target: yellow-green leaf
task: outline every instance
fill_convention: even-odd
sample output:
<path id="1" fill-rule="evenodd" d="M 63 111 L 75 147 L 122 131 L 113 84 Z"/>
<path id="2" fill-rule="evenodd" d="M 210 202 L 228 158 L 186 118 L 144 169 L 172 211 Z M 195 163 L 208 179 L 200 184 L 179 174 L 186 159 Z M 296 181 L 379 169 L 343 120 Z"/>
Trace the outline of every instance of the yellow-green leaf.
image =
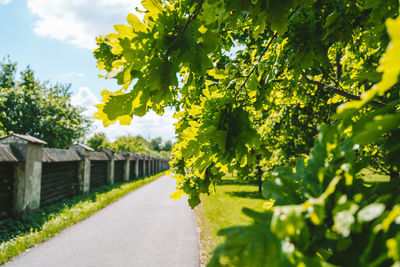
<path id="1" fill-rule="evenodd" d="M 132 36 L 133 32 L 131 27 L 126 25 L 121 24 L 119 25 L 114 25 L 114 29 L 121 35 L 127 37 L 128 37 Z"/>
<path id="2" fill-rule="evenodd" d="M 128 13 L 127 19 L 128 23 L 132 26 L 133 30 L 137 32 L 142 31 L 144 31 L 146 29 L 146 25 L 139 20 L 136 15 L 130 13 L 129 15 Z"/>
<path id="3" fill-rule="evenodd" d="M 163 9 L 163 7 L 161 3 L 157 0 L 143 0 L 142 3 L 143 7 L 148 11 L 145 16 L 145 20 L 148 21 L 150 17 L 154 20 L 158 17 L 159 13 L 161 13 Z"/>
<path id="4" fill-rule="evenodd" d="M 184 192 L 181 190 L 179 190 L 170 195 L 170 198 L 174 199 L 175 201 L 178 200 L 182 197 Z"/>
<path id="5" fill-rule="evenodd" d="M 208 74 L 216 79 L 224 79 L 228 77 L 228 75 L 226 71 L 225 70 L 217 69 L 213 69 L 208 71 Z"/>

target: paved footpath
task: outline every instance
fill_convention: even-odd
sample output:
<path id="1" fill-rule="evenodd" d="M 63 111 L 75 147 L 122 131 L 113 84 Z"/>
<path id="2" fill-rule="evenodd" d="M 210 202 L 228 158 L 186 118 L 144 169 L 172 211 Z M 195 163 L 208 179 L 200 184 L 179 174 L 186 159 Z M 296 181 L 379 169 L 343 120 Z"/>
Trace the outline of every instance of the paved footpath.
<path id="1" fill-rule="evenodd" d="M 83 221 L 65 230 L 48 241 L 33 248 L 5 265 L 7 267 L 19 266 L 40 267 L 97 267 L 108 266 L 117 267 L 121 266 L 128 267 L 132 266 L 137 267 L 168 266 L 184 267 L 199 266 L 199 257 L 196 227 L 193 212 L 189 207 L 186 200 L 182 199 L 175 202 L 168 196 L 175 191 L 175 179 L 165 176 L 129 194 Z"/>

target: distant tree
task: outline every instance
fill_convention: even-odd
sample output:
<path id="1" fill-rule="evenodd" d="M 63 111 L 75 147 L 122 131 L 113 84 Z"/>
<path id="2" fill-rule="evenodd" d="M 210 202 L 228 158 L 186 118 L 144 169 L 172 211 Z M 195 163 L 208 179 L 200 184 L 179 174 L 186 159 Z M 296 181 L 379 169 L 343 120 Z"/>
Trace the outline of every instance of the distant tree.
<path id="1" fill-rule="evenodd" d="M 111 148 L 118 152 L 125 151 L 135 152 L 140 153 L 144 153 L 149 154 L 151 150 L 148 141 L 146 141 L 143 137 L 139 136 L 121 136 L 114 142 L 110 144 L 110 148 Z"/>
<path id="2" fill-rule="evenodd" d="M 0 133 L 4 134 L 15 133 L 30 135 L 46 141 L 49 147 L 65 148 L 69 146 L 74 142 L 82 138 L 88 132 L 90 125 L 90 121 L 82 114 L 83 109 L 72 106 L 70 100 L 71 95 L 70 90 L 70 85 L 59 84 L 51 85 L 48 83 L 41 83 L 35 79 L 33 71 L 28 67 L 22 72 L 20 80 L 16 80 L 16 63 L 12 62 L 9 59 L 4 63 L 0 61 Z"/>
<path id="3" fill-rule="evenodd" d="M 168 141 L 165 141 L 161 148 L 162 151 L 171 151 L 173 147 L 173 144 L 171 140 L 166 140 Z"/>
<path id="4" fill-rule="evenodd" d="M 87 140 L 87 145 L 95 150 L 99 150 L 100 148 L 107 147 L 111 144 L 109 142 L 107 139 L 105 134 L 103 133 L 97 133 Z"/>
<path id="5" fill-rule="evenodd" d="M 103 148 L 109 148 L 114 150 L 117 152 L 121 152 L 125 151 L 132 152 L 141 153 L 149 155 L 156 157 L 168 159 L 171 157 L 171 152 L 162 150 L 166 144 L 162 145 L 162 138 L 157 138 L 153 139 L 149 142 L 141 136 L 123 136 L 119 137 L 113 142 L 109 142 L 106 137 L 104 133 L 94 134 L 94 136 L 88 140 L 87 144 L 91 147 L 95 149 Z M 167 144 L 167 149 L 169 146 Z"/>
<path id="6" fill-rule="evenodd" d="M 160 158 L 169 159 L 171 158 L 171 151 L 163 151 L 159 152 L 157 155 L 153 155 L 158 157 Z"/>
<path id="7" fill-rule="evenodd" d="M 160 152 L 162 149 L 162 138 L 160 137 L 156 137 L 158 138 L 151 139 L 150 143 L 150 147 L 152 150 Z"/>
<path id="8" fill-rule="evenodd" d="M 1 71 L 0 72 L 0 87 L 5 88 L 10 88 L 15 86 L 15 85 L 16 63 L 10 62 L 10 59 L 8 58 L 5 60 L 7 61 L 6 63 L 0 62 Z"/>

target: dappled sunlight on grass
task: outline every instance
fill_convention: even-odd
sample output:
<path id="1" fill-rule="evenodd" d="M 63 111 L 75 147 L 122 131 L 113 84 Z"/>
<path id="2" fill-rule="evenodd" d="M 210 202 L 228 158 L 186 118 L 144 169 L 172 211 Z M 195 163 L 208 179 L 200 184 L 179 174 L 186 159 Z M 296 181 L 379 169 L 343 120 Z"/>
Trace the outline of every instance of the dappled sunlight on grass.
<path id="1" fill-rule="evenodd" d="M 258 211 L 262 211 L 266 201 L 262 199 L 256 185 L 241 184 L 235 179 L 230 178 L 228 179 L 224 179 L 221 185 L 216 186 L 216 193 L 212 195 L 202 197 L 202 202 L 199 206 L 195 208 L 196 219 L 200 232 L 200 237 L 201 263 L 204 264 L 208 262 L 211 256 L 211 253 L 214 248 L 223 241 L 223 237 L 217 236 L 217 233 L 220 229 L 236 225 L 245 225 L 249 224 L 253 221 L 241 212 L 242 208 L 247 207 Z"/>

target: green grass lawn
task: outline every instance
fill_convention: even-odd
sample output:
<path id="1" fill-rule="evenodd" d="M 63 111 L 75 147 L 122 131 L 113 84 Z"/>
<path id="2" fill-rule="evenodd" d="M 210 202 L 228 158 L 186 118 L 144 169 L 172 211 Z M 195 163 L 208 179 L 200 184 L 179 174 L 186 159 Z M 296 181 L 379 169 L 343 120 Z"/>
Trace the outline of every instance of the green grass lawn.
<path id="1" fill-rule="evenodd" d="M 196 221 L 200 231 L 200 242 L 201 264 L 204 265 L 211 259 L 213 249 L 224 241 L 224 237 L 217 236 L 217 232 L 221 229 L 236 225 L 244 225 L 252 223 L 252 219 L 244 215 L 241 211 L 244 207 L 250 208 L 259 211 L 263 211 L 266 200 L 262 199 L 259 193 L 257 185 L 250 185 L 241 183 L 232 176 L 226 176 L 223 180 L 221 185 L 216 186 L 216 193 L 209 196 L 202 196 L 202 202 L 195 210 Z M 358 176 L 368 182 L 385 182 L 389 180 L 388 176 L 377 174 L 369 169 L 364 169 Z"/>
<path id="2" fill-rule="evenodd" d="M 200 231 L 200 242 L 201 264 L 204 265 L 210 260 L 213 249 L 219 244 L 223 242 L 223 237 L 217 236 L 217 233 L 220 229 L 236 225 L 244 225 L 249 224 L 253 221 L 241 212 L 242 208 L 247 207 L 261 212 L 266 201 L 262 199 L 258 191 L 257 185 L 238 184 L 235 179 L 224 179 L 224 184 L 216 186 L 216 193 L 212 195 L 202 197 L 202 202 L 195 210 L 196 221 Z"/>

